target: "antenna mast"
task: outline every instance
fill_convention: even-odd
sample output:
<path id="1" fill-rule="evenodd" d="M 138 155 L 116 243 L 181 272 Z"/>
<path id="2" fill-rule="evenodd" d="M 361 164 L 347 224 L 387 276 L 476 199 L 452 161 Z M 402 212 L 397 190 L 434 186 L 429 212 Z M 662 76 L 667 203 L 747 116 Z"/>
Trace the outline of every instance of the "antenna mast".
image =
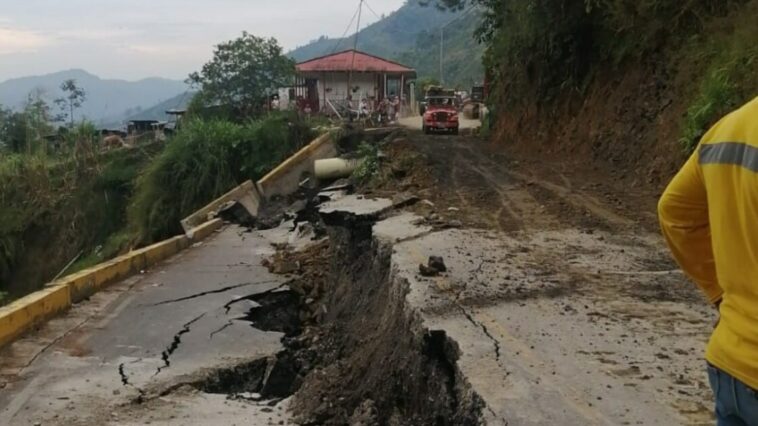
<path id="1" fill-rule="evenodd" d="M 349 105 L 352 106 L 352 80 L 355 60 L 356 52 L 358 41 L 358 34 L 359 36 L 361 18 L 362 10 L 364 0 L 360 0 L 358 11 L 358 17 L 356 27 L 356 31 L 354 41 L 352 56 L 351 65 L 349 70 L 348 81 L 348 90 L 347 94 Z"/>

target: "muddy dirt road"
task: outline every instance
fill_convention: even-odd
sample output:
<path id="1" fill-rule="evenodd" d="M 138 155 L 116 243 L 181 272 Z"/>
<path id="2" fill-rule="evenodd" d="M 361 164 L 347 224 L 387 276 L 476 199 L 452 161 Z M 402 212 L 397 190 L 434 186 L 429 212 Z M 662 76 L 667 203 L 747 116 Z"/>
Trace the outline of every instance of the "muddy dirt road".
<path id="1" fill-rule="evenodd" d="M 410 130 L 390 148 L 403 178 L 382 185 L 378 192 L 394 189 L 413 192 L 432 202 L 418 204 L 414 211 L 430 222 L 452 223 L 479 230 L 481 235 L 436 242 L 431 251 L 420 243 L 405 251 L 459 258 L 458 272 L 436 284 L 442 293 L 455 294 L 455 302 L 493 342 L 496 353 L 483 357 L 495 362 L 489 367 L 480 359 L 467 368 L 465 356 L 459 363 L 494 414 L 512 424 L 712 424 L 710 395 L 702 356 L 716 315 L 670 260 L 655 226 L 655 194 L 633 189 L 605 177 L 595 169 L 569 168 L 562 164 L 515 157 L 473 136 L 425 136 Z M 441 319 L 439 323 L 452 330 L 456 323 Z"/>

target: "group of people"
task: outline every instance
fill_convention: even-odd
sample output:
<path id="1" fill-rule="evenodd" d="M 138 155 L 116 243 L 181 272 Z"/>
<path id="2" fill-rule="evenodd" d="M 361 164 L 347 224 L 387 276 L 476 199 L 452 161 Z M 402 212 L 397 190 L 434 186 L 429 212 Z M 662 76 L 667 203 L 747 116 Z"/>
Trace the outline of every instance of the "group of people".
<path id="1" fill-rule="evenodd" d="M 369 99 L 365 98 L 360 100 L 358 110 L 358 118 L 363 119 L 372 118 L 380 124 L 388 124 L 397 122 L 400 117 L 401 111 L 403 104 L 399 96 L 392 96 L 390 97 L 386 97 L 380 101 L 372 103 Z"/>

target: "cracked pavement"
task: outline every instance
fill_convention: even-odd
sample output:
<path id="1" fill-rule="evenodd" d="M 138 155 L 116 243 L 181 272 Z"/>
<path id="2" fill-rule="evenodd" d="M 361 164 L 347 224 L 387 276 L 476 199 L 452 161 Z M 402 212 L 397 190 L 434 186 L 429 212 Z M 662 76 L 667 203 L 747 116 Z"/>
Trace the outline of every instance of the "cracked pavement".
<path id="1" fill-rule="evenodd" d="M 545 256 L 538 247 L 544 235 L 537 235 L 526 251 L 522 241 L 497 232 L 478 230 L 446 230 L 428 233 L 409 227 L 407 235 L 394 234 L 390 237 L 376 231 L 385 227 L 380 221 L 375 227 L 375 237 L 388 242 L 403 241 L 393 245 L 392 266 L 394 279 L 409 283 L 408 304 L 419 312 L 427 329 L 442 331 L 459 346 L 460 356 L 457 362 L 463 378 L 484 401 L 486 424 L 533 425 L 708 424 L 708 411 L 701 405 L 685 405 L 698 399 L 706 387 L 679 380 L 680 392 L 662 395 L 658 389 L 670 379 L 662 374 L 671 358 L 661 357 L 658 346 L 631 343 L 643 340 L 652 341 L 651 330 L 632 329 L 621 316 L 614 319 L 610 310 L 625 308 L 640 313 L 660 308 L 651 303 L 646 307 L 618 294 L 611 300 L 600 299 L 588 282 L 588 289 L 576 290 L 573 283 L 583 271 L 589 274 L 600 264 L 598 259 L 589 258 L 584 262 L 561 266 L 560 258 L 550 258 L 553 269 L 545 270 L 541 261 Z M 571 239 L 571 244 L 588 247 L 599 242 L 606 247 L 597 253 L 624 252 L 626 257 L 604 267 L 635 265 L 634 257 L 644 252 L 626 246 L 616 246 L 602 235 L 568 234 L 551 234 L 550 238 Z M 658 344 L 671 347 L 693 346 L 701 344 L 702 334 L 678 331 L 665 335 L 655 335 Z M 431 256 L 443 256 L 449 272 L 435 277 L 422 277 L 417 266 Z M 624 372 L 621 361 L 603 363 L 594 360 L 599 356 L 626 358 L 626 363 L 637 367 Z M 696 353 L 686 352 L 689 359 L 679 366 L 695 369 L 701 364 Z M 692 309 L 685 304 L 662 303 L 669 310 Z M 598 321 L 595 314 L 608 310 L 608 320 Z M 419 222 L 423 218 L 405 215 L 405 223 Z M 708 319 L 707 310 L 699 313 Z"/>
<path id="2" fill-rule="evenodd" d="M 2 351 L 0 365 L 0 424 L 27 425 L 79 425 L 176 424 L 208 424 L 209 415 L 225 424 L 274 420 L 283 421 L 282 409 L 241 402 L 231 403 L 221 396 L 192 392 L 175 392 L 166 396 L 166 389 L 178 389 L 204 372 L 272 355 L 281 350 L 281 333 L 262 331 L 254 328 L 241 310 L 253 307 L 253 303 L 241 303 L 246 297 L 281 289 L 287 278 L 271 274 L 260 265 L 263 258 L 273 253 L 270 243 L 258 232 L 242 234 L 236 226 L 228 228 L 143 275 L 112 286 L 72 309 L 69 313 L 46 324 L 39 332 L 24 338 Z M 161 404 L 160 411 L 150 409 L 151 404 Z M 204 412 L 195 412 L 194 406 L 203 407 Z M 240 309 L 229 309 L 238 302 Z"/>

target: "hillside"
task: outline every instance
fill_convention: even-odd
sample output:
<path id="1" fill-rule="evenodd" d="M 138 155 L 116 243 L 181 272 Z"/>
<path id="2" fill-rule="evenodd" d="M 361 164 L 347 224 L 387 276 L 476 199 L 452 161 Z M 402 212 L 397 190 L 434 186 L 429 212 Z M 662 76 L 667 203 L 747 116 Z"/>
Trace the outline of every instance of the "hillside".
<path id="1" fill-rule="evenodd" d="M 476 12 L 467 14 L 457 21 L 453 20 L 462 16 L 464 12 L 446 12 L 434 7 L 422 6 L 418 0 L 410 0 L 397 11 L 358 32 L 357 49 L 368 53 L 398 61 L 417 69 L 420 78 L 430 77 L 439 78 L 439 28 L 452 21 L 455 21 L 445 29 L 445 79 L 448 84 L 466 87 L 483 79 L 482 56 L 484 48 L 474 41 L 473 34 L 480 15 Z M 329 54 L 335 51 L 351 48 L 355 42 L 355 35 L 342 39 L 323 36 L 306 45 L 294 50 L 288 54 L 298 62 Z"/>
<path id="2" fill-rule="evenodd" d="M 29 95 L 32 91 L 41 90 L 47 100 L 51 101 L 60 96 L 59 86 L 64 80 L 75 79 L 78 85 L 85 89 L 88 98 L 79 112 L 91 120 L 100 123 L 110 121 L 119 121 L 125 116 L 133 114 L 135 109 L 151 107 L 161 102 L 183 93 L 187 90 L 186 84 L 182 82 L 159 78 L 149 78 L 134 82 L 119 80 L 102 79 L 83 70 L 69 70 L 51 74 L 13 79 L 0 83 L 0 104 L 14 109 L 21 108 Z"/>
<path id="3" fill-rule="evenodd" d="M 612 178 L 626 181 L 629 185 L 659 189 L 665 185 L 695 147 L 705 131 L 725 114 L 758 95 L 758 78 L 755 72 L 758 54 L 757 0 L 693 1 L 685 5 L 669 0 L 635 3 L 625 7 L 615 2 L 557 2 L 535 3 L 528 0 L 512 0 L 506 7 L 494 1 L 486 22 L 487 66 L 493 73 L 491 104 L 494 122 L 493 143 L 530 154 L 540 159 L 558 158 L 569 168 L 573 166 L 604 169 Z"/>

